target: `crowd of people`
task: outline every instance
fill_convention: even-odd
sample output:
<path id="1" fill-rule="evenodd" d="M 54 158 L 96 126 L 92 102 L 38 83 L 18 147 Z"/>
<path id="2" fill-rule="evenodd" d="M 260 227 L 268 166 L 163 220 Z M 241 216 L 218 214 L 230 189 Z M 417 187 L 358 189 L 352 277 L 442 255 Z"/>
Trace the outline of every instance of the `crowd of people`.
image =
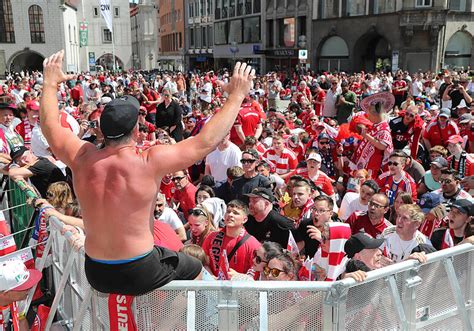
<path id="1" fill-rule="evenodd" d="M 194 264 L 197 260 L 186 260 L 183 256 L 194 256 L 204 266 L 202 279 L 287 280 L 335 280 L 350 277 L 362 282 L 368 271 L 409 259 L 426 262 L 426 254 L 474 240 L 474 76 L 469 72 L 410 73 L 400 70 L 394 73 L 294 72 L 274 72 L 257 76 L 244 76 L 251 83 L 246 87 L 231 85 L 241 79 L 229 70 L 207 72 L 106 72 L 65 75 L 51 84 L 46 72 L 25 72 L 10 74 L 0 89 L 0 160 L 2 173 L 16 179 L 30 180 L 43 199 L 34 202 L 39 206 L 52 206 L 46 212 L 59 218 L 74 235 L 71 240 L 79 246 L 86 240 L 86 271 L 93 287 L 103 291 L 135 294 L 149 290 L 128 288 L 118 280 L 112 289 L 110 281 L 116 269 L 110 267 L 101 283 L 94 274 L 106 272 L 97 265 L 109 260 L 128 260 L 130 256 L 113 256 L 87 241 L 97 237 L 107 245 L 113 244 L 100 236 L 107 231 L 114 233 L 114 215 L 128 208 L 131 215 L 137 209 L 149 214 L 150 209 L 140 202 L 140 195 L 153 196 L 153 243 L 166 249 L 160 252 L 162 259 L 178 250 L 178 270 L 192 279 L 197 273 L 179 264 Z M 109 166 L 111 154 L 105 155 L 113 139 L 135 129 L 129 154 L 113 154 L 120 167 Z M 90 225 L 92 198 L 98 194 L 96 183 L 101 183 L 103 211 L 91 217 L 109 219 L 104 225 Z M 0 236 L 10 235 L 4 216 L 0 221 Z M 116 231 L 133 232 L 139 230 L 128 223 L 118 226 Z M 130 249 L 132 256 L 141 256 L 146 249 Z M 143 166 L 143 159 L 155 162 L 157 168 Z M 111 120 L 110 108 L 122 118 Z M 237 100 L 235 91 L 246 91 L 250 90 Z M 122 241 L 109 250 L 122 249 Z M 57 115 L 50 108 L 57 103 Z"/>

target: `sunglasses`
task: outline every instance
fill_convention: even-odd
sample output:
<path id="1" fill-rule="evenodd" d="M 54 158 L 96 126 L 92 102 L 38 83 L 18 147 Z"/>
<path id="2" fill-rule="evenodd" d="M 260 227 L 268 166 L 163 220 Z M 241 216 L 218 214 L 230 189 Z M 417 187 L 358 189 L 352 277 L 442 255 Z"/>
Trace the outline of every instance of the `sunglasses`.
<path id="1" fill-rule="evenodd" d="M 199 216 L 203 216 L 207 218 L 207 215 L 206 214 L 202 209 L 198 208 L 192 208 L 194 209 L 190 209 L 188 213 L 189 213 L 189 215 Z"/>
<path id="2" fill-rule="evenodd" d="M 265 276 L 269 276 L 271 273 L 272 277 L 277 278 L 280 274 L 281 273 L 285 273 L 285 271 L 275 268 L 270 268 L 267 266 L 265 266 L 263 270 Z"/>
<path id="3" fill-rule="evenodd" d="M 146 116 L 147 113 L 145 112 L 139 112 L 139 115 Z"/>
<path id="4" fill-rule="evenodd" d="M 320 141 L 319 144 L 322 145 L 329 145 L 330 144 L 329 141 Z"/>
<path id="5" fill-rule="evenodd" d="M 399 164 L 398 162 L 394 162 L 391 161 L 387 162 L 388 166 L 393 166 L 391 165 L 396 166 L 400 165 Z"/>
<path id="6" fill-rule="evenodd" d="M 449 184 L 453 182 L 453 180 L 451 179 L 441 179 L 439 182 L 442 184 Z"/>
<path id="7" fill-rule="evenodd" d="M 242 164 L 251 164 L 255 162 L 257 160 L 251 159 L 242 159 L 240 160 Z"/>
<path id="8" fill-rule="evenodd" d="M 172 181 L 180 181 L 184 178 L 186 177 L 184 176 L 175 176 L 177 177 L 172 177 Z"/>
<path id="9" fill-rule="evenodd" d="M 264 260 L 259 256 L 257 254 L 255 250 L 253 253 L 253 258 L 254 258 L 256 263 L 259 264 L 263 262 L 266 263 L 267 263 L 269 262 Z"/>

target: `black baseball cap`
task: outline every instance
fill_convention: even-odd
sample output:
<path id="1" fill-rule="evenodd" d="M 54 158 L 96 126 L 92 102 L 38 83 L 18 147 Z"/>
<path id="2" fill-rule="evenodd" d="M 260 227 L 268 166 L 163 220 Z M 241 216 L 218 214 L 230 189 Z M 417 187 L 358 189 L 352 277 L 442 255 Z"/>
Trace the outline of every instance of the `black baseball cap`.
<path id="1" fill-rule="evenodd" d="M 464 214 L 466 214 L 469 216 L 474 216 L 474 204 L 470 201 L 466 199 L 459 199 L 461 200 L 456 200 L 451 204 L 451 208 L 455 208 L 457 209 Z"/>
<path id="2" fill-rule="evenodd" d="M 361 232 L 351 236 L 346 242 L 344 246 L 344 249 L 348 257 L 350 258 L 354 257 L 355 254 L 360 252 L 364 249 L 372 249 L 379 248 L 384 242 L 384 238 L 377 239 L 370 237 L 364 233 Z"/>
<path id="3" fill-rule="evenodd" d="M 274 203 L 276 200 L 271 190 L 263 187 L 257 187 L 252 190 L 251 193 L 245 194 L 245 196 L 250 197 L 258 197 L 263 198 L 271 202 L 272 203 Z"/>
<path id="4" fill-rule="evenodd" d="M 248 149 L 244 151 L 243 150 L 242 155 L 244 154 L 248 154 L 250 155 L 257 160 L 261 159 L 260 158 L 258 152 L 254 149 Z"/>
<path id="5" fill-rule="evenodd" d="M 137 99 L 131 96 L 122 96 L 124 97 L 117 98 L 108 103 L 105 107 L 100 118 L 100 128 L 104 136 L 109 139 L 117 139 L 129 133 L 136 125 L 139 113 L 140 105 Z"/>
<path id="6" fill-rule="evenodd" d="M 24 152 L 28 151 L 28 150 L 25 146 L 21 145 L 23 146 L 15 146 L 11 151 L 10 156 L 13 161 L 20 157 L 24 154 Z"/>

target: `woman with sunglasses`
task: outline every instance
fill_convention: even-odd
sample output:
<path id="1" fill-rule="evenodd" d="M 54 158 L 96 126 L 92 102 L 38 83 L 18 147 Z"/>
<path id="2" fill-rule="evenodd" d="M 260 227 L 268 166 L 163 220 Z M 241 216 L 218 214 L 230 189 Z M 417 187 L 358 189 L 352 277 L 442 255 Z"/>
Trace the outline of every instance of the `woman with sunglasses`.
<path id="1" fill-rule="evenodd" d="M 213 217 L 211 213 L 207 209 L 201 205 L 197 205 L 197 206 L 189 211 L 188 221 L 188 225 L 190 230 L 191 236 L 190 240 L 187 241 L 186 244 L 194 244 L 202 247 L 204 241 L 210 233 L 216 231 L 216 229 L 213 224 Z"/>
<path id="2" fill-rule="evenodd" d="M 294 281 L 298 280 L 298 274 L 299 266 L 297 261 L 293 257 L 290 252 L 285 250 L 283 253 L 269 260 L 267 264 L 263 269 L 263 273 L 266 278 L 271 281 Z"/>

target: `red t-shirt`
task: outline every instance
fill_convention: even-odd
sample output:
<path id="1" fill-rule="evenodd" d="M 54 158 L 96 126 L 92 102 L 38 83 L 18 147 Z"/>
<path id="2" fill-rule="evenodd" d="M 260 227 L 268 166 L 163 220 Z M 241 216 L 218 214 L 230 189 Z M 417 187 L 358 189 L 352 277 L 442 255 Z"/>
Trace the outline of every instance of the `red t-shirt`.
<path id="1" fill-rule="evenodd" d="M 298 163 L 296 155 L 290 150 L 286 148 L 284 148 L 280 155 L 276 155 L 276 154 L 273 148 L 269 148 L 264 154 L 263 158 L 267 159 L 276 165 L 276 174 L 285 174 L 295 169 Z"/>
<path id="2" fill-rule="evenodd" d="M 175 232 L 169 224 L 164 223 L 160 221 L 154 220 L 154 245 L 170 249 L 178 252 L 183 246 L 183 244 Z"/>
<path id="3" fill-rule="evenodd" d="M 425 130 L 423 134 L 423 138 L 427 139 L 430 143 L 432 147 L 438 145 L 442 146 L 447 147 L 448 143 L 447 140 L 453 135 L 459 135 L 459 130 L 457 126 L 454 122 L 450 121 L 447 124 L 445 128 L 441 128 L 441 127 L 436 119 L 428 125 Z"/>
<path id="4" fill-rule="evenodd" d="M 316 96 L 315 101 L 322 102 L 322 104 L 319 104 L 315 103 L 315 112 L 317 116 L 322 116 L 322 113 L 326 94 L 323 89 L 322 91 L 321 89 L 320 93 Z"/>
<path id="5" fill-rule="evenodd" d="M 326 195 L 330 196 L 334 194 L 334 189 L 333 187 L 331 178 L 321 171 L 318 171 L 318 173 L 317 177 L 313 178 L 309 178 L 307 172 L 305 177 L 306 177 L 314 182 L 316 186 L 321 188 L 321 189 Z"/>
<path id="6" fill-rule="evenodd" d="M 368 212 L 353 212 L 346 221 L 350 226 L 352 235 L 356 234 L 362 231 L 368 234 L 374 238 L 380 238 L 383 231 L 388 227 L 392 225 L 389 221 L 385 219 L 381 222 L 376 225 L 372 224 L 367 213 Z"/>
<path id="7" fill-rule="evenodd" d="M 395 91 L 400 88 L 404 88 L 408 85 L 407 84 L 404 80 L 394 80 L 392 84 L 392 91 L 393 95 L 399 95 L 403 96 L 406 91 Z"/>
<path id="8" fill-rule="evenodd" d="M 393 176 L 388 171 L 381 174 L 376 180 L 376 181 L 380 188 L 380 193 L 385 193 L 388 197 L 391 205 L 393 204 L 396 196 L 398 192 L 406 192 L 412 194 L 413 201 L 417 201 L 417 193 L 416 184 L 413 178 L 409 175 L 406 171 L 404 175 L 398 183 L 395 182 Z"/>
<path id="9" fill-rule="evenodd" d="M 244 103 L 241 108 L 234 124 L 234 126 L 241 126 L 244 134 L 244 136 L 254 136 L 258 125 L 260 123 L 264 120 L 262 113 L 259 109 L 256 109 L 252 103 Z M 230 140 L 239 147 L 244 143 L 238 136 L 235 127 L 232 127 L 231 132 Z"/>
<path id="10" fill-rule="evenodd" d="M 221 240 L 217 236 L 220 232 L 214 232 L 208 235 L 208 236 L 203 243 L 202 247 L 204 251 L 212 260 L 210 264 L 211 270 L 216 277 L 218 274 L 219 261 L 225 248 L 227 254 L 228 256 L 235 246 L 247 232 L 243 227 L 241 235 L 236 238 L 228 237 L 225 233 Z M 246 273 L 253 265 L 253 252 L 261 247 L 261 243 L 254 237 L 250 236 L 237 250 L 231 258 L 229 262 L 229 267 L 240 273 Z"/>
<path id="11" fill-rule="evenodd" d="M 174 193 L 175 189 L 174 185 L 172 181 L 166 182 L 163 178 L 160 185 L 160 192 L 164 194 L 166 198 L 166 200 L 168 204 L 170 203 Z"/>
<path id="12" fill-rule="evenodd" d="M 181 191 L 177 189 L 176 188 L 174 192 L 173 199 L 177 202 L 179 202 L 179 207 L 183 213 L 186 219 L 188 218 L 188 211 L 193 208 L 195 207 L 195 196 L 197 189 L 192 183 L 190 183 L 183 189 L 185 190 Z"/>

